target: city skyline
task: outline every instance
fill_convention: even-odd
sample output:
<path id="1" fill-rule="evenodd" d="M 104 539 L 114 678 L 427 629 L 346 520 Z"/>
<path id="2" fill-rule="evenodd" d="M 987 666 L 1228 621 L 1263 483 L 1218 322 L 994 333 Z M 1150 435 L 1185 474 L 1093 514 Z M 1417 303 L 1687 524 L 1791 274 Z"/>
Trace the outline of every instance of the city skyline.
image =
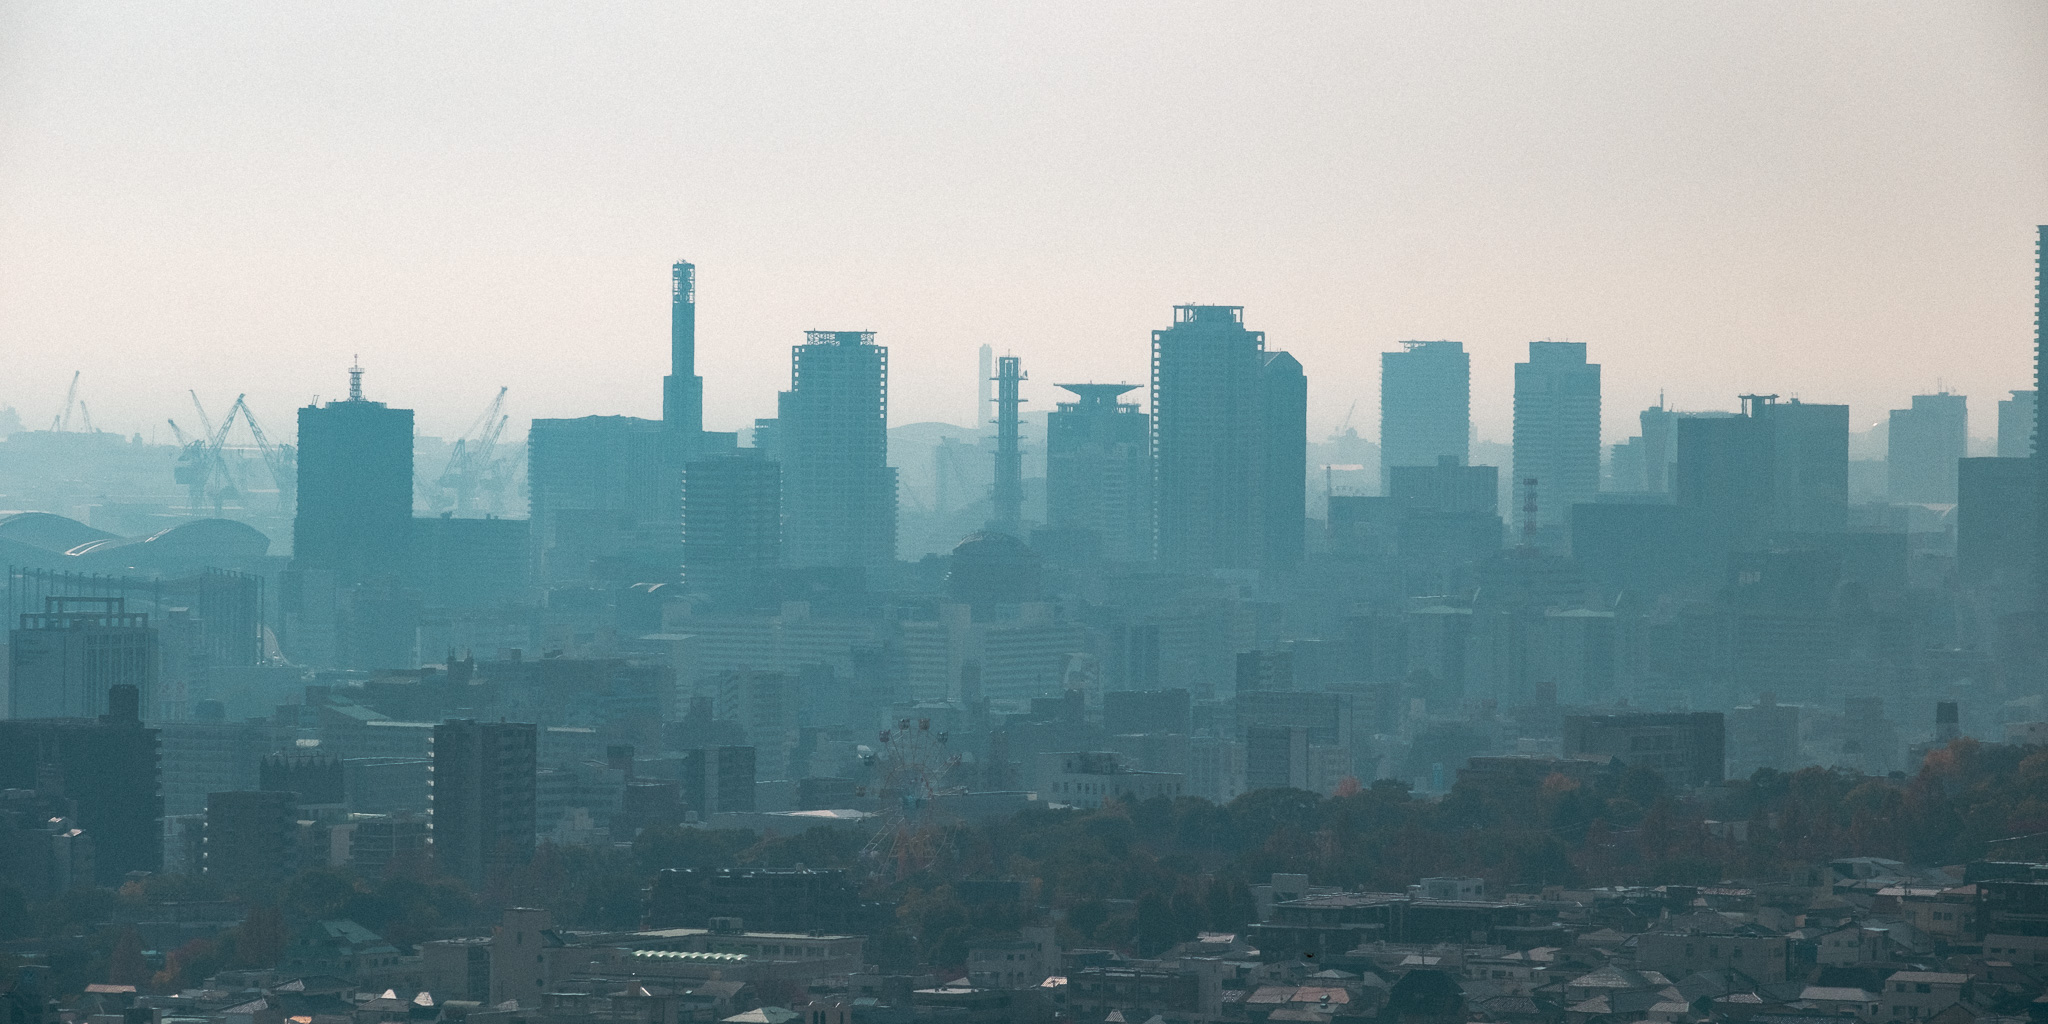
<path id="1" fill-rule="evenodd" d="M 1481 439 L 1507 440 L 1512 365 L 1532 339 L 1584 341 L 1608 370 L 1607 409 L 1723 409 L 1757 389 L 1850 405 L 1858 431 L 1941 384 L 1978 397 L 1971 434 L 1989 438 L 1995 398 L 2027 385 L 2029 229 L 2048 217 L 2048 144 L 2033 130 L 2048 102 L 2039 10 L 1997 5 L 1904 8 L 1883 19 L 1825 10 L 1593 7 L 1564 14 L 1506 9 L 1422 20 L 1392 10 L 1335 19 L 1295 53 L 1214 14 L 1160 20 L 1106 11 L 1067 20 L 981 12 L 949 20 L 945 45 L 891 17 L 798 25 L 632 11 L 481 36 L 465 21 L 391 12 L 336 26 L 286 12 L 263 18 L 54 17 L 26 7 L 8 13 L 0 162 L 16 187 L 0 202 L 0 326 L 16 354 L 4 403 L 38 426 L 59 408 L 72 369 L 100 424 L 163 439 L 188 386 L 221 403 L 242 390 L 272 423 L 332 383 L 358 353 L 392 404 L 421 410 L 423 433 L 453 437 L 499 385 L 509 386 L 514 438 L 531 418 L 660 412 L 662 266 L 684 257 L 703 267 L 699 364 L 709 428 L 733 430 L 771 413 L 784 349 L 805 329 L 855 322 L 898 353 L 892 424 L 970 419 L 976 348 L 985 342 L 1065 380 L 1142 381 L 1144 337 L 1166 307 L 1194 302 L 1242 305 L 1310 370 L 1310 435 L 1374 420 L 1378 355 L 1407 338 L 1457 339 L 1472 353 L 1474 422 Z M 1189 123 L 1219 140 L 1194 164 L 1159 156 Z M 1244 51 L 1230 69 L 1172 56 L 1227 40 Z M 748 69 L 721 55 L 678 67 L 665 46 L 687 55 L 804 53 Z M 1291 69 L 1263 85 L 1244 79 L 1259 62 Z M 396 36 L 411 42 L 385 58 L 369 43 Z M 1094 116 L 1065 100 L 1099 94 Z M 1606 443 L 1629 433 L 1609 416 Z"/>

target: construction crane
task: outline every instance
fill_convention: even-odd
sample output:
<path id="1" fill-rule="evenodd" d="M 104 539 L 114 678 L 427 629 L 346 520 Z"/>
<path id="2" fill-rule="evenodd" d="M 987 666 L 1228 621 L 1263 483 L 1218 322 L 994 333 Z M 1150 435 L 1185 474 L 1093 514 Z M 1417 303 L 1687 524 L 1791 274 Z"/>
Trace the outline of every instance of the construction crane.
<path id="1" fill-rule="evenodd" d="M 490 455 L 509 417 L 502 414 L 502 408 L 508 388 L 502 386 L 489 405 L 455 443 L 448 462 L 436 483 L 441 490 L 454 492 L 454 513 L 460 517 L 474 512 L 477 496 L 491 467 Z"/>
<path id="2" fill-rule="evenodd" d="M 64 403 L 62 411 L 54 417 L 50 428 L 52 432 L 68 430 L 71 412 L 76 400 L 80 375 L 80 371 L 75 370 Z"/>
<path id="3" fill-rule="evenodd" d="M 230 412 L 230 420 L 237 408 L 256 442 L 277 489 L 280 513 L 286 512 L 295 507 L 296 461 L 296 450 L 290 445 L 273 446 L 245 401 L 240 398 Z"/>
<path id="4" fill-rule="evenodd" d="M 192 439 L 176 424 L 174 419 L 167 419 L 167 422 L 171 429 L 178 445 L 181 449 L 188 445 Z"/>
<path id="5" fill-rule="evenodd" d="M 237 411 L 242 408 L 243 399 L 239 394 L 225 419 L 207 435 L 187 444 L 174 471 L 174 479 L 188 488 L 189 506 L 195 513 L 206 504 L 210 496 L 216 517 L 221 513 L 228 497 L 237 492 L 220 452 Z"/>
<path id="6" fill-rule="evenodd" d="M 198 415 L 201 428 L 201 437 L 210 437 L 214 432 L 214 425 L 205 410 L 195 390 L 187 389 Z"/>
<path id="7" fill-rule="evenodd" d="M 90 434 L 98 432 L 94 426 L 91 419 L 88 406 L 85 401 L 81 399 L 78 403 L 78 407 L 82 421 L 83 431 Z"/>

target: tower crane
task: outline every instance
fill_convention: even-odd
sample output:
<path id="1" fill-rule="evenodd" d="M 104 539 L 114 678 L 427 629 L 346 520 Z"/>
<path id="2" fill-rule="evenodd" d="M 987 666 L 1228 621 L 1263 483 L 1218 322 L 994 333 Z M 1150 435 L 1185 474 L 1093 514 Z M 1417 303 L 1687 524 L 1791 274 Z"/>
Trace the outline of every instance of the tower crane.
<path id="1" fill-rule="evenodd" d="M 502 414 L 502 407 L 509 388 L 502 386 L 488 406 L 455 443 L 448 462 L 436 483 L 443 490 L 453 490 L 455 515 L 465 515 L 473 512 L 478 491 L 489 466 L 490 455 L 509 417 Z"/>
<path id="2" fill-rule="evenodd" d="M 204 505 L 210 491 L 215 515 L 220 515 L 229 493 L 236 491 L 220 453 L 237 411 L 242 407 L 243 397 L 239 396 L 226 417 L 210 434 L 187 444 L 174 473 L 175 480 L 186 485 L 190 496 L 190 507 L 195 512 Z M 215 486 L 216 475 L 220 482 Z"/>
<path id="3" fill-rule="evenodd" d="M 245 401 L 239 397 L 236 404 L 230 412 L 231 419 L 234 409 L 238 409 L 256 442 L 277 489 L 280 513 L 294 508 L 296 477 L 296 451 L 291 445 L 273 446 Z"/>
<path id="4" fill-rule="evenodd" d="M 198 415 L 201 428 L 201 437 L 211 436 L 214 432 L 214 425 L 205 410 L 195 390 L 187 389 Z"/>
<path id="5" fill-rule="evenodd" d="M 53 417 L 50 431 L 68 431 L 71 412 L 76 400 L 80 375 L 80 371 L 75 370 L 64 403 L 61 413 Z"/>

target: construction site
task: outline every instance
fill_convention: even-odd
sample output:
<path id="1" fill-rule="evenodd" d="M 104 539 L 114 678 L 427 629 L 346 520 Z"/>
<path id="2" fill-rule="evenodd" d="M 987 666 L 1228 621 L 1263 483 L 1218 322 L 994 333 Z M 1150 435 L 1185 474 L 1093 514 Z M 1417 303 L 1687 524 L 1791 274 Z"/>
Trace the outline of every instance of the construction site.
<path id="1" fill-rule="evenodd" d="M 115 536 L 144 538 L 197 519 L 224 519 L 246 524 L 271 539 L 271 555 L 289 556 L 296 505 L 297 437 L 276 431 L 292 419 L 264 421 L 242 393 L 230 397 L 217 419 L 199 390 L 188 389 L 183 399 L 190 412 L 169 418 L 148 434 L 125 434 L 96 425 L 83 387 L 90 381 L 76 371 L 48 421 L 36 418 L 16 428 L 20 415 L 0 424 L 0 511 L 29 510 L 52 513 Z M 507 440 L 506 388 L 500 386 L 468 428 L 454 439 L 414 434 L 414 514 L 463 518 L 525 515 L 524 440 Z"/>

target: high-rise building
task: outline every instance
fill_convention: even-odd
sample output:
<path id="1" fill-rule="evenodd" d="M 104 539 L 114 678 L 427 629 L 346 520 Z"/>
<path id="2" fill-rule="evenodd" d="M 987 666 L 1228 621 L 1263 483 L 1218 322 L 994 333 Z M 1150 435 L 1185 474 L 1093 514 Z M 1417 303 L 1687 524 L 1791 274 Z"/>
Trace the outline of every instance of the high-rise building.
<path id="1" fill-rule="evenodd" d="M 1404 351 L 1382 353 L 1381 404 L 1381 493 L 1387 493 L 1390 470 L 1395 467 L 1436 466 L 1442 456 L 1454 456 L 1460 465 L 1469 460 L 1470 430 L 1470 358 L 1459 341 L 1403 341 Z"/>
<path id="2" fill-rule="evenodd" d="M 1529 343 L 1529 360 L 1515 365 L 1513 493 L 1523 498 L 1534 492 L 1537 528 L 1556 527 L 1568 523 L 1572 505 L 1594 501 L 1599 488 L 1601 459 L 1600 440 L 1601 365 L 1588 362 L 1584 343 L 1542 341 Z"/>
<path id="3" fill-rule="evenodd" d="M 1999 401 L 1998 411 L 1997 458 L 2027 458 L 2033 454 L 2037 396 L 2038 392 L 2031 390 L 2013 390 L 2010 398 Z"/>
<path id="4" fill-rule="evenodd" d="M 1956 578 L 1986 619 L 1995 623 L 1997 616 L 2029 607 L 2042 507 L 2037 501 L 2036 480 L 2037 463 L 2032 458 L 1967 458 L 1959 462 L 1958 501 L 1955 517 Z"/>
<path id="5" fill-rule="evenodd" d="M 1639 413 L 1640 432 L 1623 443 L 1612 446 L 1610 465 L 1610 490 L 1622 493 L 1645 494 L 1669 494 L 1672 488 L 1671 478 L 1676 462 L 1675 428 L 1676 413 L 1664 407 L 1661 396 L 1658 404 Z"/>
<path id="6" fill-rule="evenodd" d="M 1118 400 L 1136 384 L 1059 384 L 1076 396 L 1077 401 L 1059 403 L 1047 421 L 1047 520 L 1052 529 L 1084 532 L 1092 536 L 1097 555 L 1120 562 L 1148 561 L 1152 556 L 1153 484 L 1150 451 L 1151 421 L 1136 404 Z"/>
<path id="7" fill-rule="evenodd" d="M 784 557 L 794 567 L 884 567 L 894 562 L 896 541 L 896 471 L 887 465 L 888 349 L 875 344 L 871 331 L 810 331 L 793 352 L 791 389 L 779 395 L 776 444 L 783 471 Z"/>
<path id="8" fill-rule="evenodd" d="M 284 882 L 298 867 L 294 859 L 297 815 L 296 797 L 290 792 L 241 791 L 209 793 L 205 813 L 203 872 L 228 886 Z"/>
<path id="9" fill-rule="evenodd" d="M 1461 465 L 1453 455 L 1443 455 L 1436 466 L 1400 466 L 1389 469 L 1387 503 L 1392 506 L 1394 549 L 1402 594 L 1412 596 L 1465 592 L 1471 584 L 1474 570 L 1500 550 L 1504 524 L 1498 513 L 1498 467 Z"/>
<path id="10" fill-rule="evenodd" d="M 1264 420 L 1261 435 L 1262 468 L 1259 502 L 1265 566 L 1283 570 L 1299 565 L 1305 554 L 1307 517 L 1306 480 L 1307 454 L 1307 383 L 1302 365 L 1287 352 L 1267 352 L 1262 360 L 1261 393 Z"/>
<path id="11" fill-rule="evenodd" d="M 400 576 L 408 567 L 414 484 L 413 447 L 414 411 L 391 408 L 363 397 L 361 366 L 351 367 L 349 399 L 306 406 L 298 411 L 297 506 L 294 524 L 294 570 L 330 573 L 337 584 L 345 586 L 376 578 Z"/>
<path id="12" fill-rule="evenodd" d="M 21 614 L 19 626 L 10 632 L 9 661 L 9 717 L 21 719 L 48 718 L 95 718 L 108 713 L 107 699 L 112 686 L 132 686 L 141 701 L 140 717 L 154 719 L 160 664 L 159 638 L 146 613 L 127 611 L 125 597 L 46 597 L 44 612 Z"/>
<path id="13" fill-rule="evenodd" d="M 1847 529 L 1848 463 L 1849 406 L 1843 405 L 1804 403 L 1796 399 L 1780 403 L 1765 395 L 1760 411 L 1771 427 L 1773 452 L 1773 527 L 1779 531 L 1794 533 L 1837 533 Z M 1759 410 L 1752 408 L 1751 416 L 1759 415 Z"/>
<path id="14" fill-rule="evenodd" d="M 782 560 L 781 471 L 778 463 L 765 458 L 737 454 L 693 460 L 684 467 L 682 532 L 684 582 L 692 588 L 704 588 L 709 592 L 725 592 L 770 578 Z"/>
<path id="15" fill-rule="evenodd" d="M 1172 328 L 1153 332 L 1152 388 L 1158 553 L 1161 561 L 1176 569 L 1249 571 L 1291 567 L 1301 560 L 1305 532 L 1306 382 L 1299 362 L 1285 352 L 1267 351 L 1264 333 L 1245 330 L 1240 306 L 1177 306 Z"/>
<path id="16" fill-rule="evenodd" d="M 693 435 L 703 432 L 703 380 L 695 371 L 696 325 L 695 265 L 680 261 L 672 266 L 671 374 L 664 379 L 663 406 L 663 423 L 671 430 Z"/>
<path id="17" fill-rule="evenodd" d="M 1497 518 L 1498 500 L 1498 468 L 1491 466 L 1468 466 L 1445 454 L 1433 465 L 1393 467 L 1388 476 L 1388 494 L 1403 511 L 1445 514 L 1478 514 Z"/>
<path id="18" fill-rule="evenodd" d="M 430 801 L 434 856 L 442 869 L 475 887 L 504 871 L 526 866 L 535 850 L 537 806 L 537 737 L 535 725 L 451 720 L 434 726 Z"/>
<path id="19" fill-rule="evenodd" d="M 2036 395 L 2048 387 L 2048 225 L 2037 226 L 2036 337 Z M 2036 538 L 2034 558 L 2035 586 L 2035 609 L 2040 618 L 2036 627 L 2048 633 L 2048 511 L 2041 511 L 2035 524 Z M 2048 454 L 2043 451 L 2048 444 L 2037 443 L 2032 454 L 2036 464 L 2037 510 L 2048 510 Z M 2048 440 L 2048 405 L 2037 399 L 2035 406 L 2034 438 Z"/>
<path id="20" fill-rule="evenodd" d="M 1848 496 L 1848 406 L 1776 401 L 1776 395 L 1743 395 L 1740 415 L 1687 415 L 1677 420 L 1676 502 L 1681 506 L 1704 511 L 1724 542 L 1745 546 L 1760 543 L 1770 534 L 1837 534 L 1846 528 Z"/>
<path id="21" fill-rule="evenodd" d="M 591 416 L 574 419 L 535 419 L 529 434 L 530 541 L 534 546 L 538 582 L 545 585 L 596 580 L 665 582 L 680 563 L 679 516 L 680 478 L 671 487 L 661 471 L 672 437 L 661 422 L 624 416 Z"/>
<path id="22" fill-rule="evenodd" d="M 1735 535 L 1754 541 L 1767 526 L 1775 474 L 1771 431 L 1762 420 L 1746 414 L 1742 415 L 1717 414 L 1679 417 L 1676 426 L 1677 458 L 1674 475 L 1674 499 L 1679 506 L 1706 510 Z"/>
<path id="23" fill-rule="evenodd" d="M 753 746 L 728 745 L 686 750 L 679 766 L 681 796 L 688 808 L 705 818 L 714 813 L 755 811 L 756 750 Z"/>
<path id="24" fill-rule="evenodd" d="M 1931 395 L 1913 395 L 1910 408 L 1890 411 L 1887 459 L 1887 493 L 1893 501 L 1910 503 L 1953 504 L 1957 501 L 1958 462 L 1967 455 L 1967 411 L 1966 396 L 1942 392 Z"/>
<path id="25" fill-rule="evenodd" d="M 0 721 L 0 790 L 18 789 L 41 792 L 71 803 L 79 826 L 91 837 L 95 850 L 94 873 L 100 885 L 119 885 L 130 871 L 156 872 L 162 868 L 163 803 L 160 788 L 158 730 L 144 727 L 139 717 L 139 696 L 131 686 L 116 686 L 106 698 L 107 713 L 100 718 L 26 719 Z"/>

